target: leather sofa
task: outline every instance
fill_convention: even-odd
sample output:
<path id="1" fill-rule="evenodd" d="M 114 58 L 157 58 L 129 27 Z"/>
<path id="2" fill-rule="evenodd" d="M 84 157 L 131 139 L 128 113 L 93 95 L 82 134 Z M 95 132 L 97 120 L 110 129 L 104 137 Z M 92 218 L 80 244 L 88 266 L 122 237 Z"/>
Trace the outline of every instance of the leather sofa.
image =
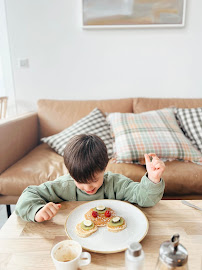
<path id="1" fill-rule="evenodd" d="M 80 101 L 60 100 L 38 100 L 38 111 L 24 114 L 13 119 L 0 121 L 0 204 L 4 204 L 8 205 L 16 203 L 20 195 L 25 188 L 30 185 L 38 185 L 44 182 L 53 180 L 59 176 L 68 173 L 63 161 L 63 157 L 54 152 L 48 145 L 40 142 L 40 138 L 54 134 L 59 132 L 71 125 L 86 115 L 96 107 L 105 112 L 141 113 L 140 112 L 159 109 L 172 106 L 183 108 L 202 107 L 202 99 L 169 99 L 147 98 L 129 98 L 127 99 L 101 100 Z M 166 169 L 163 176 L 166 184 L 164 199 L 202 199 L 202 166 L 195 164 L 176 161 L 166 162 Z M 135 181 L 139 181 L 146 171 L 145 166 L 133 164 L 116 164 L 109 161 L 106 170 L 125 175 Z"/>

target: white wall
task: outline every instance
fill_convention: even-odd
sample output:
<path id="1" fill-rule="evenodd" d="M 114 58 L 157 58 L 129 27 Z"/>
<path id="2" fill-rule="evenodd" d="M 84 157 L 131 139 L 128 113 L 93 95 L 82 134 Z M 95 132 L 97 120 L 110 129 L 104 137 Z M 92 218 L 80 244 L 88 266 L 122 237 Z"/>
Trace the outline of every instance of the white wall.
<path id="1" fill-rule="evenodd" d="M 101 99 L 144 96 L 142 97 L 185 97 L 202 98 L 202 92 L 201 66 L 202 60 L 202 1 L 187 1 L 186 24 L 184 28 L 158 29 L 81 30 L 81 0 L 6 0 L 7 11 L 8 29 L 10 41 L 11 53 L 16 95 L 19 111 L 36 108 L 36 101 L 41 98 L 64 99 Z M 28 58 L 30 62 L 29 68 L 18 68 L 18 58 Z"/>

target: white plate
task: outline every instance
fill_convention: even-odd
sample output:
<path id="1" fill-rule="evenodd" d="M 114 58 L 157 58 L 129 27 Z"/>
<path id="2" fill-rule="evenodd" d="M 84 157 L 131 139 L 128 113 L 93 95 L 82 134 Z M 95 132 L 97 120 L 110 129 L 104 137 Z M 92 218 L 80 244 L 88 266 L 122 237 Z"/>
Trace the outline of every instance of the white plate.
<path id="1" fill-rule="evenodd" d="M 142 211 L 133 205 L 129 203 L 117 200 L 95 200 L 83 204 L 79 206 L 70 212 L 65 223 L 65 230 L 70 239 L 72 239 L 80 243 L 83 248 L 89 251 L 100 253 L 114 253 L 123 251 L 127 249 L 129 242 L 133 241 L 140 242 L 146 235 L 148 231 L 149 225 L 148 221 L 146 217 Z M 98 227 L 98 230 L 90 236 L 86 238 L 82 238 L 78 237 L 75 231 L 76 225 L 81 222 L 85 219 L 84 214 L 90 210 L 90 209 L 99 205 L 103 205 L 111 208 L 115 211 L 117 216 L 122 216 L 126 220 L 127 228 L 117 233 L 109 232 L 106 227 Z"/>

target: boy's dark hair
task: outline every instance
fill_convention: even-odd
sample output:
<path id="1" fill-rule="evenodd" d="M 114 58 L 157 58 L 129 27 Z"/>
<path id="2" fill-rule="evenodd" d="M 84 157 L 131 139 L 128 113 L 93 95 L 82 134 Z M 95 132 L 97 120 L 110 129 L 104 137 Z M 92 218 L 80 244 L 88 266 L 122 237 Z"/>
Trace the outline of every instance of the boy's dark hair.
<path id="1" fill-rule="evenodd" d="M 93 180 L 95 174 L 104 171 L 109 161 L 108 157 L 107 150 L 105 143 L 97 135 L 91 134 L 80 134 L 82 135 L 77 135 L 72 138 L 68 141 L 67 145 L 64 150 L 64 162 L 70 174 L 73 178 L 75 180 L 79 183 L 87 183 Z"/>

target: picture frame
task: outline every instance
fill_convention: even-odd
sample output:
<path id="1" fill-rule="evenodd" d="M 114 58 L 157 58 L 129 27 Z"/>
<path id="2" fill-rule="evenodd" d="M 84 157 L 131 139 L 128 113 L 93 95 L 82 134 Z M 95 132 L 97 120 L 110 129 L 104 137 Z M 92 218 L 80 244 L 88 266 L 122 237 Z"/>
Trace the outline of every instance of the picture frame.
<path id="1" fill-rule="evenodd" d="M 82 0 L 82 28 L 87 29 L 128 28 L 156 28 L 185 27 L 186 0 Z"/>

